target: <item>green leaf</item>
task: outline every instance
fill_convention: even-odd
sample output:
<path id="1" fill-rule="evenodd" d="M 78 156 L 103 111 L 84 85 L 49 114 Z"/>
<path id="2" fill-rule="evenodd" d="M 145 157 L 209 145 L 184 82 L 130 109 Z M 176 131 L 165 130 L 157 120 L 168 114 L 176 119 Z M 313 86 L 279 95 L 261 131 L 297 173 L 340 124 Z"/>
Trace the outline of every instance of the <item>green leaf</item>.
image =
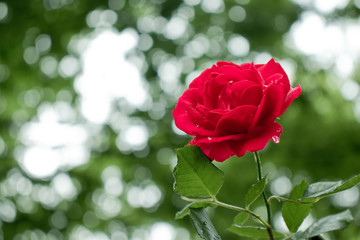
<path id="1" fill-rule="evenodd" d="M 178 161 L 177 165 L 174 170 L 175 181 L 174 188 L 175 191 L 184 196 L 199 198 L 215 197 L 219 190 L 223 182 L 224 176 L 223 172 L 219 169 L 213 164 L 211 162 L 198 146 L 192 146 L 188 145 L 188 146 L 177 150 Z"/>
<path id="2" fill-rule="evenodd" d="M 190 208 L 200 208 L 211 207 L 215 207 L 216 205 L 214 204 L 202 202 L 192 202 L 184 207 L 183 209 L 176 213 L 175 218 L 177 220 L 181 219 L 188 215 L 190 215 Z"/>
<path id="3" fill-rule="evenodd" d="M 304 239 L 312 237 L 317 236 L 324 233 L 336 230 L 340 230 L 345 228 L 349 222 L 353 220 L 353 218 L 350 211 L 346 210 L 342 212 L 337 214 L 327 216 L 318 220 L 315 222 L 303 232 L 299 232 L 295 234 L 295 238 L 298 239 Z"/>
<path id="4" fill-rule="evenodd" d="M 343 181 L 329 182 L 320 182 L 311 184 L 305 192 L 303 196 L 303 198 L 316 198 L 320 199 L 322 198 L 336 193 L 342 191 L 349 189 L 360 183 L 360 174 L 357 175 L 344 182 Z"/>
<path id="5" fill-rule="evenodd" d="M 282 215 L 287 226 L 290 232 L 296 232 L 299 227 L 303 221 L 310 212 L 311 209 L 313 205 L 312 203 L 306 204 L 301 203 L 285 202 L 282 208 Z M 309 185 L 304 179 L 300 184 L 296 185 L 291 192 L 290 195 L 289 199 L 292 200 L 296 201 L 296 200 L 300 199 L 306 189 L 307 189 Z"/>
<path id="6" fill-rule="evenodd" d="M 194 209 L 195 208 L 190 208 L 190 215 L 194 226 L 198 234 L 202 239 L 209 240 L 221 240 L 221 238 L 218 234 L 213 225 L 209 217 L 204 208 L 200 208 Z"/>
<path id="7" fill-rule="evenodd" d="M 246 208 L 249 208 L 252 203 L 259 197 L 264 190 L 267 182 L 266 179 L 267 178 L 264 178 L 254 184 L 252 186 L 248 191 L 246 195 L 245 201 L 246 203 Z"/>
<path id="8" fill-rule="evenodd" d="M 334 191 L 335 189 L 341 185 L 341 181 L 337 181 L 333 182 L 319 182 L 311 184 L 306 190 L 303 195 L 302 198 L 315 198 L 329 193 Z"/>
<path id="9" fill-rule="evenodd" d="M 234 233 L 235 233 L 240 236 L 255 239 L 269 239 L 269 236 L 266 228 L 262 227 L 250 226 L 245 226 L 233 225 L 228 229 L 231 231 Z M 273 235 L 275 239 L 282 238 L 286 237 L 283 234 L 273 231 Z"/>
<path id="10" fill-rule="evenodd" d="M 242 225 L 246 222 L 249 217 L 249 214 L 245 212 L 240 212 L 239 214 L 235 216 L 234 221 L 235 224 Z"/>

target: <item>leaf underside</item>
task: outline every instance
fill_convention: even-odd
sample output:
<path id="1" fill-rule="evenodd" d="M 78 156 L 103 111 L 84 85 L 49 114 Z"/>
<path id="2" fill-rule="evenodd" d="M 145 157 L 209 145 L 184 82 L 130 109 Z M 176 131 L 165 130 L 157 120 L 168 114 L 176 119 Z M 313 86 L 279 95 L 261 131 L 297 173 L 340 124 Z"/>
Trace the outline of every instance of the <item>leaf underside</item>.
<path id="1" fill-rule="evenodd" d="M 358 174 L 351 178 L 346 181 L 325 182 L 320 182 L 311 184 L 305 192 L 302 198 L 323 198 L 330 195 L 349 189 L 360 183 L 360 174 Z"/>
<path id="2" fill-rule="evenodd" d="M 195 208 L 190 208 L 190 216 L 194 226 L 198 234 L 202 239 L 209 240 L 221 240 L 221 238 L 214 227 L 205 209 L 204 208 L 200 208 L 194 209 Z"/>
<path id="3" fill-rule="evenodd" d="M 216 205 L 210 203 L 198 202 L 192 202 L 187 205 L 181 210 L 176 213 L 175 218 L 176 220 L 181 219 L 188 215 L 190 215 L 190 208 L 200 208 L 211 207 L 215 207 Z"/>
<path id="4" fill-rule="evenodd" d="M 337 214 L 327 216 L 320 219 L 316 221 L 308 227 L 305 231 L 301 232 L 299 232 L 294 235 L 295 239 L 305 239 L 320 235 L 321 234 L 326 233 L 331 231 L 344 229 L 353 218 L 350 211 L 346 210 L 342 212 Z"/>

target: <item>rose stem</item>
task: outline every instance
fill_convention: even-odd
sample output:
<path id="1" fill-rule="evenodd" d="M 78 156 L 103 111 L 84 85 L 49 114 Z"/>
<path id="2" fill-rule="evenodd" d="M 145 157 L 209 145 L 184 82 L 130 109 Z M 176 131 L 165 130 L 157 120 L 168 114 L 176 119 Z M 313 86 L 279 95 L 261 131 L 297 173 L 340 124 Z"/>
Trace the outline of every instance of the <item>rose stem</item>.
<path id="1" fill-rule="evenodd" d="M 262 180 L 261 163 L 259 154 L 256 150 L 254 153 L 254 158 L 257 165 L 258 175 L 258 181 Z M 270 207 L 268 203 L 265 191 L 265 189 L 262 193 L 263 198 L 266 206 L 268 219 L 268 222 L 270 226 L 272 225 L 271 212 Z M 273 235 L 271 227 L 269 230 L 269 228 L 267 229 L 270 239 L 273 239 Z"/>

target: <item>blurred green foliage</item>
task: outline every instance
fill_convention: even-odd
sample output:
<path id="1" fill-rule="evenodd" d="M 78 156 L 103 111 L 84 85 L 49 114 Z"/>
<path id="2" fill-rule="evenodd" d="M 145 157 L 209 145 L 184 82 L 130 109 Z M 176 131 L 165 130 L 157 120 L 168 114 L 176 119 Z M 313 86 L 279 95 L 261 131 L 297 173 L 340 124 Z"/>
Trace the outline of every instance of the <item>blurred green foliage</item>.
<path id="1" fill-rule="evenodd" d="M 273 1 L 249 0 L 221 1 L 119 0 L 43 0 L 21 1 L 1 0 L 0 5 L 0 171 L 0 239 L 156 239 L 156 230 L 166 229 L 173 238 L 164 239 L 196 239 L 195 232 L 187 218 L 175 222 L 174 214 L 186 204 L 173 190 L 172 170 L 175 159 L 175 149 L 188 143 L 190 137 L 175 133 L 171 113 L 177 99 L 188 83 L 196 74 L 190 75 L 196 70 L 201 71 L 220 60 L 240 62 L 254 61 L 258 56 L 272 56 L 278 60 L 287 60 L 295 71 L 293 85 L 300 84 L 303 91 L 301 95 L 281 118 L 280 122 L 284 129 L 280 144 L 269 143 L 266 149 L 261 153 L 264 170 L 269 173 L 269 181 L 285 180 L 280 185 L 286 196 L 289 182 L 294 186 L 304 178 L 310 181 L 346 179 L 360 172 L 360 111 L 356 107 L 358 96 L 345 100 L 341 88 L 348 78 L 352 78 L 355 83 L 359 82 L 360 68 L 355 66 L 359 59 L 354 60 L 355 67 L 351 75 L 344 77 L 333 73 L 334 63 L 326 65 L 315 61 L 312 55 L 304 54 L 287 40 L 292 26 L 305 11 L 316 12 L 315 7 L 299 5 L 289 0 Z M 66 56 L 70 55 L 79 59 L 82 55 L 71 52 L 69 42 L 76 36 L 80 38 L 102 28 L 113 28 L 119 31 L 133 29 L 147 47 L 139 46 L 128 53 L 129 61 L 144 61 L 140 70 L 146 80 L 153 103 L 158 102 L 165 111 L 160 117 L 153 117 L 151 108 L 135 108 L 127 113 L 130 121 L 141 118 L 151 133 L 144 149 L 125 152 L 120 150 L 115 143 L 119 133 L 108 123 L 91 125 L 81 114 L 79 104 L 80 98 L 74 87 L 74 76 L 64 76 L 56 71 L 51 74 L 45 74 L 41 64 L 48 55 L 58 63 Z M 88 162 L 74 168 L 59 168 L 51 177 L 39 178 L 29 175 L 19 159 L 19 154 L 26 146 L 19 136 L 25 123 L 39 120 L 39 109 L 45 103 L 55 104 L 64 98 L 64 92 L 68 103 L 76 113 L 76 124 L 98 129 L 96 143 L 86 142 L 87 150 L 92 153 Z M 246 191 L 256 180 L 256 167 L 250 153 L 239 159 L 235 157 L 218 165 L 225 173 L 225 181 L 218 198 L 222 201 L 243 206 Z M 228 210 L 218 208 L 210 211 L 213 223 L 224 240 L 239 239 L 227 230 L 236 214 Z M 358 239 L 360 222 L 359 191 L 354 189 L 347 197 L 357 201 L 351 206 L 356 222 L 347 230 L 329 235 L 334 239 Z M 176 78 L 178 82 L 175 88 L 167 90 L 159 74 L 159 65 L 171 61 L 176 62 L 183 69 Z M 328 22 L 339 20 L 355 20 L 359 13 L 356 3 L 351 1 L 344 7 L 323 15 Z M 116 15 L 116 21 L 106 26 L 94 26 L 89 19 L 93 12 L 107 10 Z M 333 199 L 324 199 L 312 214 L 319 218 L 344 208 Z M 54 182 L 55 175 L 68 179 L 75 188 L 75 195 L 69 196 L 58 191 Z M 166 30 L 166 25 L 175 17 L 182 19 L 187 28 L 178 37 L 172 32 L 178 25 Z M 36 43 L 42 33 L 51 38 L 51 47 L 43 51 Z M 149 206 L 133 204 L 131 196 L 140 198 L 160 197 Z M 234 52 L 229 45 L 229 39 L 241 36 L 243 52 Z M 115 176 L 115 187 L 106 190 L 108 176 Z M 279 212 L 279 207 L 275 202 L 272 207 L 276 217 Z M 276 186 L 270 184 L 269 191 L 276 192 Z M 264 208 L 258 208 L 259 213 L 264 213 Z M 202 46 L 208 46 L 201 53 Z M 250 47 L 246 51 L 246 41 Z M 123 111 L 118 109 L 113 114 Z"/>

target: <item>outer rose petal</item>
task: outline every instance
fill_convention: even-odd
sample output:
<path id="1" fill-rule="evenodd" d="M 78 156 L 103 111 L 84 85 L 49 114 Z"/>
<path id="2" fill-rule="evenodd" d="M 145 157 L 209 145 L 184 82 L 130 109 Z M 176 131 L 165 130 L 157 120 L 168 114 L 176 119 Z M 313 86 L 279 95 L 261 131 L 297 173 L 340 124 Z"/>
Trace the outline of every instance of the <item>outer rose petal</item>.
<path id="1" fill-rule="evenodd" d="M 251 81 L 257 83 L 262 83 L 262 78 L 258 73 L 255 68 L 255 65 L 251 63 L 252 64 L 244 64 L 239 66 L 233 65 L 235 64 L 229 65 L 223 65 L 223 67 L 215 69 L 217 70 L 215 71 L 221 74 L 230 81 L 234 81 L 234 82 L 238 81 L 245 80 Z M 219 66 L 219 61 L 218 64 Z"/>
<path id="2" fill-rule="evenodd" d="M 211 144 L 228 141 L 240 141 L 246 139 L 246 134 L 234 134 L 232 135 L 222 136 L 206 137 L 202 136 L 198 136 L 193 139 L 192 138 L 191 144 L 195 145 L 202 144 Z"/>
<path id="3" fill-rule="evenodd" d="M 205 83 L 208 79 L 212 72 L 211 69 L 206 69 L 205 71 L 200 74 L 200 76 L 199 76 L 192 81 L 189 86 L 189 90 L 191 88 L 198 88 L 202 89 Z"/>
<path id="4" fill-rule="evenodd" d="M 176 107 L 173 111 L 173 114 L 176 126 L 183 131 L 190 135 L 201 136 L 211 136 L 215 135 L 215 132 L 204 128 L 199 124 L 194 122 L 191 118 L 192 115 L 189 112 L 191 108 L 188 107 L 185 102 L 179 102 Z"/>
<path id="5" fill-rule="evenodd" d="M 245 139 L 245 134 L 238 134 L 234 135 L 231 135 L 223 137 L 196 137 L 192 140 L 191 140 L 189 144 L 191 145 L 195 145 L 199 146 L 206 155 L 212 160 L 219 161 L 217 162 L 222 162 L 229 158 L 230 157 L 236 155 L 234 151 L 230 146 L 229 142 L 234 141 L 238 141 L 242 139 Z"/>
<path id="6" fill-rule="evenodd" d="M 265 81 L 265 84 L 270 84 L 265 80 L 267 79 L 273 75 L 275 74 L 279 74 L 283 75 L 283 77 L 281 81 L 286 87 L 286 89 L 290 89 L 290 83 L 286 73 L 283 69 L 280 64 L 275 62 L 274 59 L 272 59 L 266 64 L 261 66 L 257 66 L 257 67 Z"/>
<path id="7" fill-rule="evenodd" d="M 243 156 L 247 151 L 253 152 L 258 151 L 264 149 L 269 140 L 273 140 L 275 143 L 279 143 L 280 138 L 279 138 L 283 130 L 282 129 L 281 124 L 273 122 L 270 126 L 265 126 L 254 130 L 251 137 L 247 139 L 242 141 L 238 141 L 230 143 L 231 148 L 236 154 L 239 157 Z"/>
<path id="8" fill-rule="evenodd" d="M 187 89 L 179 99 L 178 103 L 173 111 L 174 120 L 177 127 L 187 133 L 191 135 L 206 135 L 210 136 L 215 135 L 214 131 L 208 130 L 201 125 L 203 121 L 203 116 L 196 107 L 202 102 L 201 91 L 195 88 Z"/>
<path id="9" fill-rule="evenodd" d="M 200 145 L 199 146 L 203 151 L 210 159 L 218 162 L 222 162 L 226 160 L 230 157 L 236 155 L 227 142 L 219 142 L 219 143 L 206 146 L 207 147 Z"/>
<path id="10" fill-rule="evenodd" d="M 280 113 L 285 100 L 284 90 L 283 89 L 284 87 L 282 83 L 278 82 L 274 83 L 269 86 L 264 90 L 263 97 L 260 103 L 253 123 L 251 128 L 252 128 L 256 125 L 266 125 L 274 121 L 277 117 L 281 115 Z"/>
<path id="11" fill-rule="evenodd" d="M 288 93 L 285 99 L 285 101 L 282 108 L 280 112 L 280 115 L 282 115 L 292 102 L 294 99 L 298 97 L 301 93 L 301 89 L 300 85 L 299 85 L 294 88 L 291 89 Z"/>
<path id="12" fill-rule="evenodd" d="M 216 72 L 224 76 L 228 81 L 232 80 L 234 81 L 241 80 L 245 80 L 246 78 L 245 79 L 241 71 L 238 66 L 232 65 L 226 65 L 220 68 L 217 68 L 217 70 Z"/>

